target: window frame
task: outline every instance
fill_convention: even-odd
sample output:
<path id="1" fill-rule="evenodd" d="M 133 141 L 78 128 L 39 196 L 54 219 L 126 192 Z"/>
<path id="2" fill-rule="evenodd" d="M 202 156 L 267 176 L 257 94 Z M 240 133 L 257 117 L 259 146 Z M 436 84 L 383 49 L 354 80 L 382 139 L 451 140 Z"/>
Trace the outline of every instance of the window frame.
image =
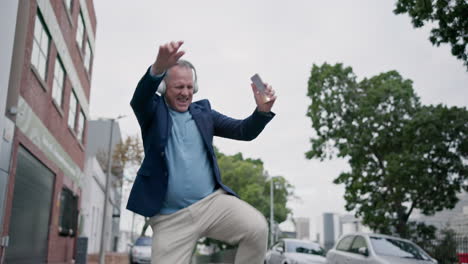
<path id="1" fill-rule="evenodd" d="M 80 10 L 78 17 L 76 34 L 75 39 L 76 43 L 78 44 L 78 48 L 81 54 L 83 52 L 85 37 L 86 31 L 86 27 L 84 22 L 84 18 L 82 14 L 82 11 Z"/>
<path id="2" fill-rule="evenodd" d="M 78 114 L 77 128 L 76 133 L 78 140 L 79 141 L 83 143 L 84 143 L 84 134 L 86 123 L 86 116 L 85 116 L 83 111 L 81 109 Z"/>
<path id="3" fill-rule="evenodd" d="M 31 55 L 30 62 L 33 67 L 38 74 L 42 81 L 46 81 L 47 79 L 48 68 L 48 64 L 50 52 L 50 48 L 52 40 L 49 31 L 41 13 L 39 8 L 36 13 L 34 26 L 33 31 L 33 37 Z M 43 36 L 47 36 L 47 48 L 43 43 Z M 43 60 L 43 69 L 41 69 L 41 57 Z M 41 28 L 37 28 L 40 24 Z M 37 35 L 39 31 L 40 36 Z M 36 39 L 39 38 L 39 40 Z"/>
<path id="4" fill-rule="evenodd" d="M 70 13 L 72 13 L 73 8 L 73 4 L 74 0 L 63 0 L 66 10 Z"/>
<path id="5" fill-rule="evenodd" d="M 72 89 L 70 96 L 70 101 L 69 105 L 68 118 L 67 122 L 68 126 L 71 130 L 75 132 L 76 124 L 76 118 L 77 112 L 78 100 L 75 94 Z M 72 107 L 72 99 L 74 103 L 74 107 Z M 73 118 L 72 116 L 72 110 L 73 112 Z M 71 121 L 71 119 L 72 117 L 73 119 L 73 121 Z M 69 123 L 73 122 L 73 124 L 71 124 Z"/>
<path id="6" fill-rule="evenodd" d="M 91 66 L 93 53 L 92 54 L 91 44 L 89 41 L 89 39 L 87 39 L 86 42 L 84 49 L 84 66 L 87 73 L 90 74 L 91 70 Z"/>
<path id="7" fill-rule="evenodd" d="M 368 244 L 366 240 L 363 236 L 359 235 L 356 235 L 349 247 L 348 251 L 352 253 L 359 254 L 360 254 L 358 250 L 358 249 L 362 247 L 355 248 L 353 247 L 356 242 L 358 239 L 362 239 L 364 241 L 365 247 L 366 248 L 369 250 L 369 248 Z"/>
<path id="8" fill-rule="evenodd" d="M 350 249 L 352 244 L 353 244 L 355 236 L 353 235 L 348 235 L 350 236 L 346 236 L 341 239 L 337 244 L 336 249 L 337 250 L 345 252 L 349 252 Z M 351 241 L 347 247 L 348 248 L 344 249 L 340 248 L 340 246 L 343 242 L 346 239 L 350 239 Z"/>
<path id="9" fill-rule="evenodd" d="M 61 109 L 63 109 L 63 95 L 65 87 L 66 81 L 66 72 L 62 62 L 59 56 L 57 55 L 55 63 L 55 67 L 54 72 L 52 90 L 52 98 L 57 105 Z M 58 80 L 57 73 L 58 70 L 61 70 L 62 73 L 61 80 Z M 60 98 L 55 98 L 58 96 L 57 93 L 57 88 L 60 88 Z M 57 86 L 59 86 L 58 82 L 62 82 L 60 87 Z"/>
<path id="10" fill-rule="evenodd" d="M 58 225 L 59 236 L 66 236 L 75 237 L 77 234 L 78 220 L 77 222 L 78 214 L 78 196 L 73 194 L 71 190 L 65 187 L 63 187 L 60 194 L 60 203 Z"/>

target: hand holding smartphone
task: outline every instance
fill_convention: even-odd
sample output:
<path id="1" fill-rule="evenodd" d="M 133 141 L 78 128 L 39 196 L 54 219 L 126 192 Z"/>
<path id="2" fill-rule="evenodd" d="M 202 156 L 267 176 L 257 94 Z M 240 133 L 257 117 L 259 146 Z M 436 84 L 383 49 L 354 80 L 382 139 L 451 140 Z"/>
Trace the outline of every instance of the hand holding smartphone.
<path id="1" fill-rule="evenodd" d="M 263 100 L 265 103 L 270 101 L 270 99 L 266 94 L 266 87 L 264 83 L 258 74 L 257 73 L 251 77 L 251 80 L 256 87 L 259 92 L 263 95 Z"/>

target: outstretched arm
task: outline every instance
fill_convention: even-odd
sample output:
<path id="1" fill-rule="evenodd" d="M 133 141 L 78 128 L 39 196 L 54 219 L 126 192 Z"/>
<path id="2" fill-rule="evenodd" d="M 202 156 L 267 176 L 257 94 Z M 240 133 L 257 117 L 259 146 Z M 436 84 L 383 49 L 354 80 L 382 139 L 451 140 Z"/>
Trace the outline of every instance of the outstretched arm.
<path id="1" fill-rule="evenodd" d="M 172 42 L 164 44 L 159 47 L 159 51 L 156 60 L 152 66 L 151 71 L 152 75 L 160 75 L 167 71 L 170 67 L 174 66 L 177 62 L 185 53 L 184 51 L 179 51 L 179 50 L 183 43 L 183 41 L 176 42 L 172 41 Z"/>
<path id="2" fill-rule="evenodd" d="M 154 110 L 155 105 L 159 98 L 154 99 L 154 97 L 158 97 L 155 93 L 160 83 L 163 79 L 167 70 L 171 67 L 176 64 L 179 59 L 186 53 L 179 50 L 184 41 L 173 42 L 174 41 L 160 46 L 157 57 L 155 61 L 139 82 L 132 98 L 130 104 L 137 118 L 139 123 L 142 128 L 147 126 L 148 120 L 150 120 Z"/>
<path id="3" fill-rule="evenodd" d="M 251 85 L 257 107 L 255 111 L 247 118 L 243 120 L 234 119 L 212 110 L 212 115 L 214 123 L 214 135 L 239 140 L 252 140 L 258 136 L 267 124 L 275 115 L 271 110 L 276 100 L 275 92 L 269 84 L 265 83 L 266 88 L 264 94 L 259 91 L 253 82 Z M 265 95 L 269 99 L 265 102 Z"/>

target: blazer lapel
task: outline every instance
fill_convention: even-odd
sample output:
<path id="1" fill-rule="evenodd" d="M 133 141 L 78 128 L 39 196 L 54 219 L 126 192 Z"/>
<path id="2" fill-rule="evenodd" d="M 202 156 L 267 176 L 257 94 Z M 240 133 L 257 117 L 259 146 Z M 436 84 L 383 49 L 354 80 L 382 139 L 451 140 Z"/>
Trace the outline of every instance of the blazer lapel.
<path id="1" fill-rule="evenodd" d="M 194 120 L 201 135 L 205 145 L 211 154 L 212 153 L 213 153 L 211 142 L 209 139 L 208 130 L 209 132 L 208 127 L 209 127 L 207 123 L 206 117 L 204 116 L 202 111 L 198 105 L 192 104 L 189 108 L 189 112 L 191 113 L 192 117 Z"/>

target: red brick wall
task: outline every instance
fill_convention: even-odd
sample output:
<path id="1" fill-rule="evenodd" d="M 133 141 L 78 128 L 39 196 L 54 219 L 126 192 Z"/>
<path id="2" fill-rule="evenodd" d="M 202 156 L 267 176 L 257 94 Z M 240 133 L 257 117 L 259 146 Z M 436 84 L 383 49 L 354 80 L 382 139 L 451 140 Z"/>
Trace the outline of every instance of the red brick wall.
<path id="1" fill-rule="evenodd" d="M 30 63 L 31 59 L 35 19 L 38 8 L 36 1 L 30 1 L 29 14 L 22 18 L 27 24 L 26 43 L 24 53 L 24 61 L 21 68 L 20 93 L 52 135 L 82 171 L 85 164 L 86 125 L 83 145 L 79 142 L 74 134 L 68 127 L 68 118 L 70 97 L 72 86 L 67 76 L 63 93 L 62 111 L 54 103 L 52 97 L 53 76 L 57 52 L 57 48 L 51 39 L 47 67 L 46 80 L 42 81 Z M 65 176 L 63 171 L 52 161 L 17 128 L 13 144 L 13 149 L 4 220 L 3 235 L 8 235 L 12 205 L 18 150 L 21 145 L 29 151 L 55 174 L 54 190 L 50 215 L 48 259 L 48 263 L 71 263 L 74 256 L 76 237 L 58 236 L 59 204 L 61 190 L 66 187 L 73 191 L 75 195 L 81 196 L 81 191 L 69 177 Z M 90 87 L 90 77 L 85 70 L 82 57 L 75 40 L 77 21 L 80 8 L 80 0 L 72 0 L 73 6 L 71 14 L 67 12 L 63 1 L 50 1 L 57 19 L 85 95 L 89 105 Z M 92 0 L 87 0 L 87 6 L 91 19 L 91 23 L 95 33 L 96 21 L 95 14 Z"/>

